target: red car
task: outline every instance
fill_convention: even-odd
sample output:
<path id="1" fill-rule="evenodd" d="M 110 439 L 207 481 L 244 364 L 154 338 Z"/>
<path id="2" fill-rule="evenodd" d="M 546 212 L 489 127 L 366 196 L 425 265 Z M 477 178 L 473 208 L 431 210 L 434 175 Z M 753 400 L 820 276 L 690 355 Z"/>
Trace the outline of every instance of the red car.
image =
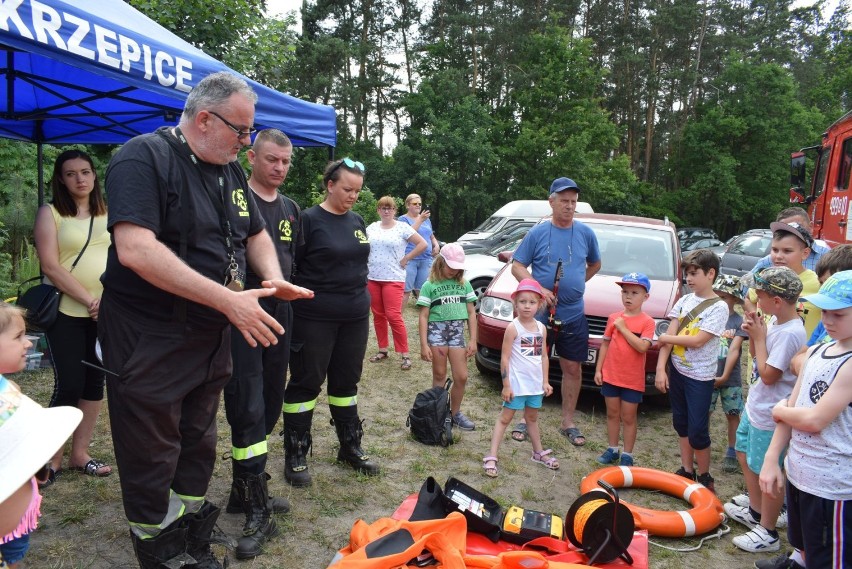
<path id="1" fill-rule="evenodd" d="M 584 223 L 594 230 L 599 244 L 602 262 L 602 269 L 587 282 L 584 296 L 585 314 L 588 321 L 590 335 L 587 361 L 582 367 L 582 388 L 599 389 L 593 379 L 598 351 L 609 315 L 623 308 L 617 282 L 626 274 L 634 271 L 646 274 L 651 282 L 650 296 L 642 309 L 656 321 L 655 338 L 666 330 L 669 322 L 666 316 L 684 291 L 680 276 L 680 250 L 675 227 L 667 221 L 640 217 L 608 214 L 576 214 L 575 219 Z M 478 317 L 478 347 L 476 355 L 476 366 L 481 372 L 499 374 L 502 341 L 505 329 L 514 317 L 511 294 L 517 286 L 517 281 L 512 274 L 510 261 L 494 278 L 482 297 Z M 654 386 L 658 350 L 655 345 L 646 354 L 646 393 L 650 395 L 660 394 Z M 550 379 L 552 383 L 561 383 L 561 370 L 555 356 L 551 351 Z M 539 283 L 551 289 L 553 283 Z"/>

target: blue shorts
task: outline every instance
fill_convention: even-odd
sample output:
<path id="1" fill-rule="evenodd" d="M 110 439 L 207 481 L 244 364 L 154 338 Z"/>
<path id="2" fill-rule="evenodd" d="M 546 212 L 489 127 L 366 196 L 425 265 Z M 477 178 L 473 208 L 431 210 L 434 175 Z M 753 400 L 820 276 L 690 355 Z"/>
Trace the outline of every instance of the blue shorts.
<path id="1" fill-rule="evenodd" d="M 527 408 L 539 409 L 542 405 L 544 396 L 542 393 L 537 395 L 530 395 L 514 396 L 509 403 L 503 401 L 503 407 L 514 410 L 520 410 Z"/>
<path id="2" fill-rule="evenodd" d="M 773 436 L 774 430 L 764 430 L 754 427 L 749 420 L 747 412 L 743 410 L 736 433 L 736 437 L 735 450 L 741 452 L 745 453 L 749 469 L 754 473 L 759 475 L 763 464 L 765 455 Z M 785 452 L 782 452 L 779 458 L 779 464 L 783 466 Z"/>
<path id="3" fill-rule="evenodd" d="M 427 342 L 429 346 L 457 348 L 466 348 L 466 341 L 464 333 L 465 320 L 449 320 L 445 321 L 429 322 L 427 326 Z"/>
<path id="4" fill-rule="evenodd" d="M 718 400 L 721 396 L 722 407 L 723 411 L 726 415 L 733 415 L 737 416 L 741 415 L 744 409 L 744 403 L 741 386 L 724 386 L 714 389 L 710 406 L 710 412 L 714 411 Z"/>
<path id="5" fill-rule="evenodd" d="M 556 338 L 556 354 L 561 358 L 577 362 L 586 362 L 588 357 L 589 342 L 588 322 L 584 316 L 573 321 L 563 325 Z"/>
<path id="6" fill-rule="evenodd" d="M 21 537 L 13 540 L 4 544 L 0 544 L 0 553 L 2 553 L 2 558 L 5 563 L 10 565 L 20 562 L 25 556 L 28 551 L 30 538 L 29 534 L 26 534 Z"/>
<path id="7" fill-rule="evenodd" d="M 642 402 L 643 396 L 643 392 L 629 388 L 613 385 L 604 381 L 601 387 L 601 394 L 605 397 L 619 398 L 627 403 L 638 404 Z"/>

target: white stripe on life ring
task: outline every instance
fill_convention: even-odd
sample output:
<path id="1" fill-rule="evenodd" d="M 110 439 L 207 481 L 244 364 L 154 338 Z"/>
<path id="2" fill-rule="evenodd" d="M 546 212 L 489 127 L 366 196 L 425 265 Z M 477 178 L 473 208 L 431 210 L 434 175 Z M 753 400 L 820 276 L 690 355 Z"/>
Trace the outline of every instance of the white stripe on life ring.
<path id="1" fill-rule="evenodd" d="M 695 523 L 690 513 L 686 511 L 676 511 L 680 516 L 684 522 L 685 530 L 684 536 L 693 536 L 696 532 L 696 528 Z"/>
<path id="2" fill-rule="evenodd" d="M 684 491 L 683 495 L 683 499 L 687 502 L 691 504 L 690 497 L 692 494 L 700 489 L 704 488 L 704 486 L 698 483 L 695 483 L 688 486 Z"/>
<path id="3" fill-rule="evenodd" d="M 632 487 L 633 483 L 633 476 L 632 472 L 630 468 L 625 466 L 619 466 L 622 473 L 624 482 L 623 483 L 623 487 Z"/>

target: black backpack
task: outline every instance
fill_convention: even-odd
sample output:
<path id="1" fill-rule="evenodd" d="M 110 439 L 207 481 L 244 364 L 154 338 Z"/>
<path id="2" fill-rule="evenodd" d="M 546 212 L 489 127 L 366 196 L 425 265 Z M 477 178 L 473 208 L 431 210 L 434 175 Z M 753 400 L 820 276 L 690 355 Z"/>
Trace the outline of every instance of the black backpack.
<path id="1" fill-rule="evenodd" d="M 440 445 L 446 447 L 453 443 L 452 424 L 450 406 L 450 388 L 452 381 L 449 377 L 444 387 L 433 387 L 417 394 L 412 408 L 410 409 L 406 423 L 415 439 L 420 442 L 427 445 Z"/>

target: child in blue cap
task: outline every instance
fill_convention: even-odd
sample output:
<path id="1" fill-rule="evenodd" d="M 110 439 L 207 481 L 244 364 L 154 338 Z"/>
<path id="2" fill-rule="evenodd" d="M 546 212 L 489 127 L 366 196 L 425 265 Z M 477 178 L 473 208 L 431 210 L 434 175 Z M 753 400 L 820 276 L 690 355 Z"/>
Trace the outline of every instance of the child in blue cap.
<path id="1" fill-rule="evenodd" d="M 598 459 L 599 463 L 608 464 L 618 463 L 623 466 L 634 465 L 633 452 L 637 434 L 637 423 L 638 405 L 642 400 L 645 387 L 645 355 L 653 341 L 655 324 L 653 319 L 642 311 L 642 304 L 649 298 L 650 281 L 646 275 L 635 271 L 626 275 L 617 283 L 621 288 L 621 298 L 624 309 L 609 316 L 598 355 L 594 380 L 601 388 L 601 394 L 606 398 L 608 447 Z M 624 452 L 619 455 L 619 435 L 623 428 Z"/>
<path id="2" fill-rule="evenodd" d="M 834 341 L 815 345 L 809 349 L 805 363 L 789 398 L 779 401 L 772 410 L 772 416 L 777 424 L 760 473 L 760 485 L 763 492 L 777 496 L 784 488 L 784 476 L 778 462 L 786 448 L 785 470 L 787 475 L 788 539 L 791 545 L 806 552 L 807 567 L 829 568 L 852 567 L 852 478 L 848 475 L 852 469 L 852 335 L 852 271 L 835 272 L 816 293 L 804 298 L 822 310 L 822 321 L 828 334 Z"/>

